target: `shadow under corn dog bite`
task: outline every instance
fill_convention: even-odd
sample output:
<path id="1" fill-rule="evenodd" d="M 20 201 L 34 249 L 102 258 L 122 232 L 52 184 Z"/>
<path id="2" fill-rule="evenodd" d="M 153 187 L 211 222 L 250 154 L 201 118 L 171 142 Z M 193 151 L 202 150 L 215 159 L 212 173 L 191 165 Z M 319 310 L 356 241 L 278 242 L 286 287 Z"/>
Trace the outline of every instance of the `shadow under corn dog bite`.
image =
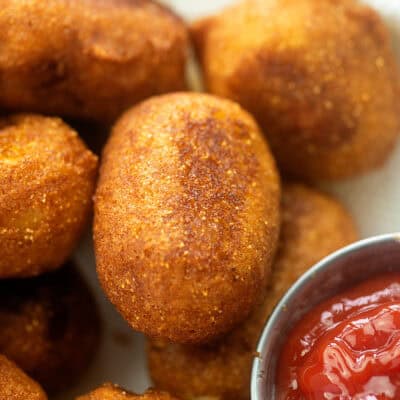
<path id="1" fill-rule="evenodd" d="M 207 341 L 226 332 L 248 315 L 258 301 L 269 278 L 270 267 L 277 243 L 279 224 L 280 183 L 273 159 L 258 127 L 251 116 L 233 102 L 208 95 L 192 93 L 177 93 L 153 98 L 128 111 L 115 125 L 109 141 L 104 150 L 98 186 L 95 197 L 94 237 L 98 277 L 108 297 L 133 328 L 152 336 L 167 338 L 173 341 L 195 343 Z"/>
<path id="2" fill-rule="evenodd" d="M 13 111 L 31 111 L 68 117 L 105 121 L 113 120 L 123 111 L 135 103 L 155 94 L 185 89 L 185 68 L 188 43 L 188 35 L 183 21 L 167 8 L 152 0 L 83 0 L 79 1 L 57 0 L 30 0 L 26 1 L 12 0 L 1 3 L 0 30 L 2 34 L 2 45 L 0 49 L 0 107 Z"/>
<path id="3" fill-rule="evenodd" d="M 0 280 L 0 352 L 18 364 L 24 371 L 35 379 L 48 391 L 52 393 L 65 389 L 80 378 L 90 363 L 99 344 L 100 326 L 97 306 L 89 289 L 78 273 L 75 266 L 70 262 L 59 270 L 33 278 L 26 279 Z"/>
<path id="4" fill-rule="evenodd" d="M 97 158 L 88 150 L 75 131 L 59 119 L 30 114 L 19 114 L 0 118 L 0 278 L 21 277 L 33 276 L 57 268 L 62 265 L 73 250 L 85 227 L 92 207 L 92 196 L 95 185 L 97 170 Z"/>
<path id="5" fill-rule="evenodd" d="M 150 340 L 147 349 L 150 373 L 155 384 L 162 389 L 167 390 L 185 400 L 205 399 L 216 400 L 248 400 L 250 396 L 250 379 L 252 363 L 260 334 L 275 305 L 294 282 L 315 263 L 332 252 L 356 240 L 358 235 L 352 218 L 337 200 L 316 190 L 300 184 L 289 183 L 283 185 L 282 202 L 282 221 L 280 243 L 273 267 L 272 277 L 263 304 L 257 308 L 246 321 L 218 341 L 202 346 L 187 346 L 168 343 L 160 340 Z"/>
<path id="6" fill-rule="evenodd" d="M 370 8 L 354 0 L 244 0 L 223 11 L 217 16 L 195 23 L 192 30 L 208 91 L 235 100 L 256 117 L 267 137 L 282 173 L 294 177 L 310 180 L 346 178 L 381 166 L 393 148 L 400 130 L 400 74 L 391 45 L 388 31 L 377 13 Z"/>
<path id="7" fill-rule="evenodd" d="M 39 385 L 30 378 L 12 362 L 2 355 L 0 355 L 0 400 L 47 400 L 47 396 Z"/>
<path id="8" fill-rule="evenodd" d="M 177 399 L 164 392 L 155 391 L 151 390 L 141 395 L 137 395 L 130 392 L 126 391 L 115 385 L 109 384 L 111 383 L 107 383 L 102 386 L 86 395 L 80 396 L 75 400 L 125 400 L 123 399 L 132 400 L 177 400 Z"/>

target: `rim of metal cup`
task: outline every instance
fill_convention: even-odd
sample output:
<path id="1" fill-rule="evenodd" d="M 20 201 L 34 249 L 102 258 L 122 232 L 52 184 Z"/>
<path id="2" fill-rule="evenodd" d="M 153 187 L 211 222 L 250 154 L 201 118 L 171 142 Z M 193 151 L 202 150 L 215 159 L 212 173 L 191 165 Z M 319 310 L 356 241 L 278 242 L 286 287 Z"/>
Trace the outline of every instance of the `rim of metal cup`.
<path id="1" fill-rule="evenodd" d="M 266 393 L 268 384 L 273 387 L 275 379 L 276 363 L 281 351 L 281 346 L 273 347 L 274 342 L 272 338 L 277 338 L 282 344 L 287 336 L 283 333 L 277 332 L 278 325 L 281 320 L 289 320 L 291 315 L 289 308 L 290 305 L 295 305 L 294 301 L 305 287 L 311 287 L 317 275 L 336 266 L 339 268 L 342 262 L 343 266 L 346 259 L 350 263 L 352 256 L 360 256 L 365 252 L 376 250 L 383 246 L 380 251 L 384 250 L 386 246 L 394 246 L 399 252 L 400 259 L 400 232 L 371 237 L 354 243 L 336 251 L 323 259 L 313 266 L 296 281 L 278 303 L 266 324 L 259 340 L 255 357 L 253 363 L 251 378 L 251 400 L 274 400 L 275 396 Z M 321 299 L 313 302 L 309 307 L 302 310 L 294 324 L 310 309 L 320 302 L 325 298 L 332 296 L 334 292 L 325 296 L 324 294 L 320 295 Z M 373 275 L 378 273 L 376 268 L 371 267 L 362 278 L 358 278 L 352 284 L 362 281 Z M 343 282 L 338 280 L 336 293 L 344 289 Z M 390 267 L 385 266 L 384 272 L 392 271 Z M 273 382 L 268 381 L 272 374 Z M 270 349 L 274 349 L 273 354 L 272 358 Z M 382 257 L 382 263 L 384 263 L 384 257 Z"/>

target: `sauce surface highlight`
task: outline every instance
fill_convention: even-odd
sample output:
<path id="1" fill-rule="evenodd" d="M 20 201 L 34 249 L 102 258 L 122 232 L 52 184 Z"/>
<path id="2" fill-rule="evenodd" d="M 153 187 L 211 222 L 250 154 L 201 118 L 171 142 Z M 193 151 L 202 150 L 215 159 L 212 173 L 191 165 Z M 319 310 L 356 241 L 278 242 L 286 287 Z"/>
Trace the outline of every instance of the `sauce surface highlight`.
<path id="1" fill-rule="evenodd" d="M 277 382 L 277 399 L 283 400 L 381 400 L 400 399 L 400 274 L 391 273 L 373 278 L 317 305 L 298 323 L 289 335 L 279 360 Z"/>

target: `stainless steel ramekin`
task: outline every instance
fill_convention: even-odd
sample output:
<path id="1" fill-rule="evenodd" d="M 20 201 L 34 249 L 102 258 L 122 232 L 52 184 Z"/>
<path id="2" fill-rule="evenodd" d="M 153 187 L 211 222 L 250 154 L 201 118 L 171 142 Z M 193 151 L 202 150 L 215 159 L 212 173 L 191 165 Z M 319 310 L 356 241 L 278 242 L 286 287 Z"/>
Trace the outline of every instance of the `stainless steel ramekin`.
<path id="1" fill-rule="evenodd" d="M 307 312 L 322 301 L 333 296 L 339 292 L 368 278 L 385 272 L 396 271 L 400 272 L 400 232 L 374 237 L 357 242 L 340 250 L 325 258 L 310 269 L 295 283 L 278 304 L 266 325 L 259 342 L 257 351 L 258 355 L 254 358 L 251 383 L 251 400 L 275 400 L 275 381 L 277 364 L 282 348 L 291 329 L 301 318 Z"/>

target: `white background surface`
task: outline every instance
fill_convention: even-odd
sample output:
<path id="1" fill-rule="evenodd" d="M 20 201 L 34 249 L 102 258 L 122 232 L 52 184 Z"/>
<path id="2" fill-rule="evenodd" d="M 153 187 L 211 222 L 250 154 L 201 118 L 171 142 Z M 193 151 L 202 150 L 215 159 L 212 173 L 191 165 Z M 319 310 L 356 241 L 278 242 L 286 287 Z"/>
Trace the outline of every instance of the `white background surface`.
<path id="1" fill-rule="evenodd" d="M 72 400 L 74 395 L 84 393 L 102 383 L 106 381 L 114 382 L 134 391 L 141 392 L 147 388 L 150 383 L 148 378 L 144 350 L 144 340 L 141 334 L 133 332 L 116 312 L 104 297 L 98 285 L 95 273 L 95 266 L 89 234 L 87 239 L 78 251 L 76 257 L 95 292 L 99 302 L 104 323 L 104 330 L 102 344 L 94 363 L 80 384 L 64 395 L 61 399 Z M 363 177 L 326 186 L 326 188 L 339 196 L 352 212 L 355 217 L 363 237 L 387 232 L 400 231 L 400 144 L 395 150 L 391 158 L 384 168 Z M 163 2 L 172 6 L 180 14 L 189 20 L 211 13 L 233 1 L 231 0 L 164 0 Z M 392 32 L 397 53 L 400 63 L 400 0 L 364 0 L 381 12 Z"/>

